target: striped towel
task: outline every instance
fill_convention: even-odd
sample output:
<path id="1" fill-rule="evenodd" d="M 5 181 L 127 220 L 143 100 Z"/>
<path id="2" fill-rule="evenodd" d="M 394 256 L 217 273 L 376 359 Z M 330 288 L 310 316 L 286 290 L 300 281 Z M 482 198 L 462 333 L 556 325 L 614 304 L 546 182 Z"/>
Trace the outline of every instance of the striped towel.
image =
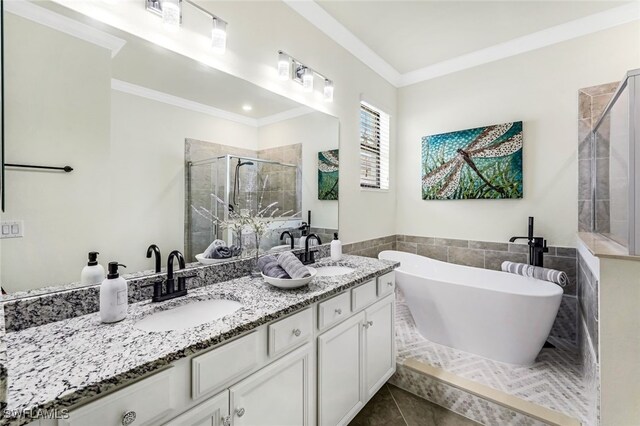
<path id="1" fill-rule="evenodd" d="M 562 271 L 529 265 L 527 264 L 504 261 L 501 266 L 502 271 L 516 274 L 528 277 L 531 277 L 552 282 L 564 287 L 570 282 L 566 273 Z"/>
<path id="2" fill-rule="evenodd" d="M 310 276 L 311 274 L 307 267 L 303 265 L 301 261 L 291 252 L 287 251 L 280 254 L 277 259 L 280 266 L 289 274 L 291 278 L 296 279 L 305 278 Z"/>
<path id="3" fill-rule="evenodd" d="M 263 274 L 270 277 L 274 278 L 285 279 L 289 279 L 290 277 L 282 267 L 278 264 L 278 260 L 273 255 L 267 255 L 259 258 L 257 263 L 258 267 Z"/>

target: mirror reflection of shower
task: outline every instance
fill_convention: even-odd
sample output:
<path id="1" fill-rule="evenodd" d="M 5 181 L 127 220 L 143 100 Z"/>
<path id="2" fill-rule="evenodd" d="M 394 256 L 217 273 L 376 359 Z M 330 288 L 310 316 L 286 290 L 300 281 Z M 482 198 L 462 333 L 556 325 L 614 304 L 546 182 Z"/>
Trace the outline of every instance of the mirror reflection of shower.
<path id="1" fill-rule="evenodd" d="M 260 250 L 264 252 L 282 244 L 278 238 L 283 230 L 296 230 L 302 225 L 302 191 L 301 166 L 294 164 L 246 156 L 228 154 L 221 156 L 188 163 L 187 168 L 187 203 L 185 237 L 185 252 L 190 261 L 198 254 L 203 252 L 216 239 L 224 240 L 228 246 L 235 245 L 249 249 L 253 249 L 255 245 L 252 234 L 244 233 L 240 239 L 237 234 L 221 226 L 216 222 L 233 220 L 234 215 L 243 214 L 255 215 L 262 211 L 266 211 L 269 232 L 260 241 Z"/>
<path id="2" fill-rule="evenodd" d="M 233 203 L 229 205 L 229 211 L 235 211 L 237 204 L 237 194 L 240 190 L 240 178 L 239 171 L 240 167 L 247 165 L 249 166 L 253 166 L 255 162 L 249 161 L 242 162 L 241 158 L 238 158 L 237 163 L 235 169 L 234 183 L 233 192 Z"/>

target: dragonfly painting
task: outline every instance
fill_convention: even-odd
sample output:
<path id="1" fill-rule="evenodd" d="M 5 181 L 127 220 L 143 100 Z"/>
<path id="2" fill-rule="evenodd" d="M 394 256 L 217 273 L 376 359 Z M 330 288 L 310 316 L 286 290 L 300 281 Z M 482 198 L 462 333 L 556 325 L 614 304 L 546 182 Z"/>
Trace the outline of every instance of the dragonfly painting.
<path id="1" fill-rule="evenodd" d="M 339 152 L 338 148 L 333 150 L 318 152 L 318 200 L 338 200 L 339 190 Z"/>
<path id="2" fill-rule="evenodd" d="M 423 166 L 422 185 L 422 198 L 426 200 L 433 199 L 491 199 L 522 198 L 522 149 L 523 145 L 522 124 L 521 121 L 423 137 L 422 143 L 422 162 Z"/>

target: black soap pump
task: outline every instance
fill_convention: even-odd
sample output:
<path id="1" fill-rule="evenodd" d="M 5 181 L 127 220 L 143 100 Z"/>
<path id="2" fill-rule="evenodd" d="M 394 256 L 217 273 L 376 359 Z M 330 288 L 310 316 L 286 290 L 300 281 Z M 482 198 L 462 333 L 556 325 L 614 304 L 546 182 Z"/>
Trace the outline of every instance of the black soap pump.
<path id="1" fill-rule="evenodd" d="M 101 283 L 105 278 L 105 271 L 103 267 L 98 263 L 97 258 L 99 252 L 92 251 L 88 253 L 88 262 L 86 266 L 82 269 L 81 273 L 81 277 L 80 281 L 82 285 L 96 285 Z"/>

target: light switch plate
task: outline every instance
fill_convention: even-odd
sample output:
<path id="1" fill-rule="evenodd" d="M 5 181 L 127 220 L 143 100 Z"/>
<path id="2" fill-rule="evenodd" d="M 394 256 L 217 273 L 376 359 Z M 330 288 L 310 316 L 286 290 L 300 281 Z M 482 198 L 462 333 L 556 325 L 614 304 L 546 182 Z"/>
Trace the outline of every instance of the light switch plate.
<path id="1" fill-rule="evenodd" d="M 23 221 L 2 221 L 0 224 L 0 239 L 15 238 L 22 238 L 24 235 L 24 225 Z"/>

